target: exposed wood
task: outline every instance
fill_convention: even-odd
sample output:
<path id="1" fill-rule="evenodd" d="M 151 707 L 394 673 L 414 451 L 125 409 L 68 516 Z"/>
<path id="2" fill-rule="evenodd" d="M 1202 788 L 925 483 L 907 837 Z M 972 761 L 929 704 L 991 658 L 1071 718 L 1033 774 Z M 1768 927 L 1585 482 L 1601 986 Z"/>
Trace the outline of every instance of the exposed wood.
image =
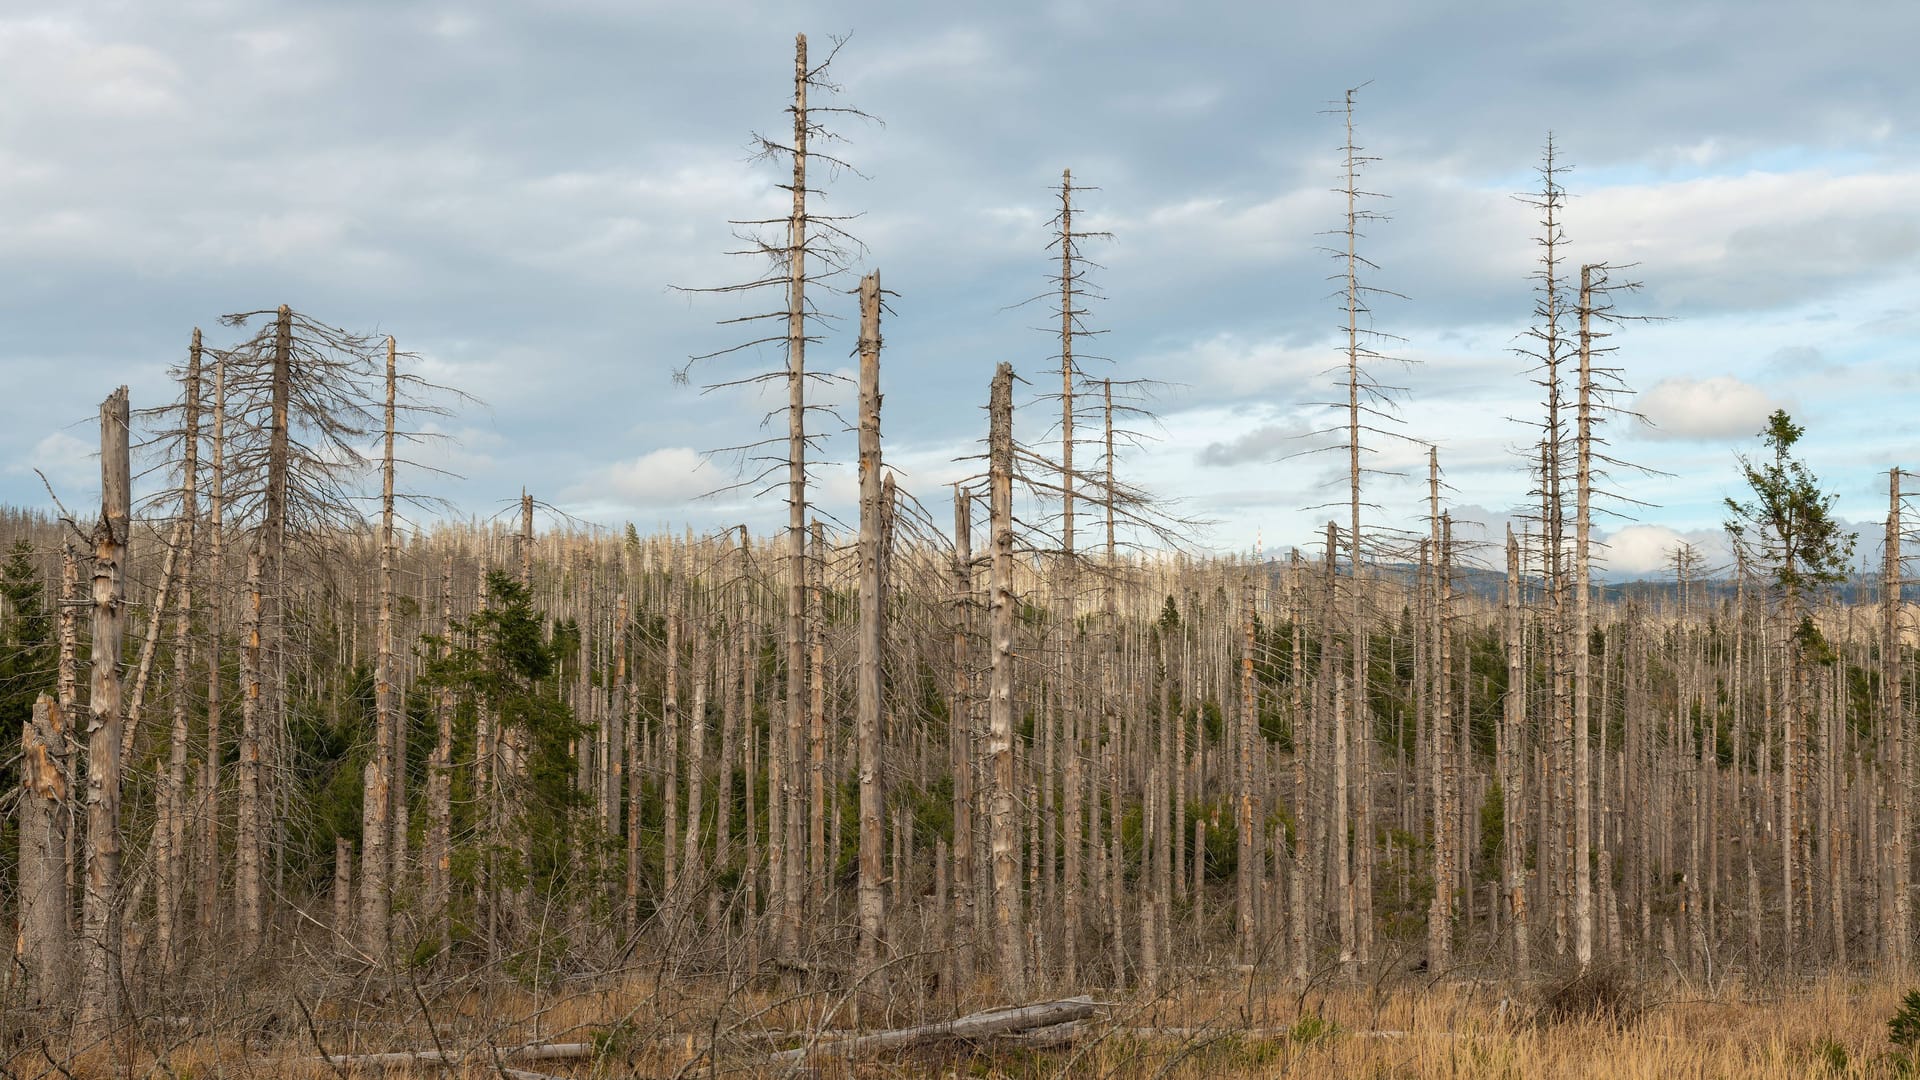
<path id="1" fill-rule="evenodd" d="M 882 605 L 881 510 L 880 276 L 877 270 L 862 278 L 860 292 L 858 477 L 860 488 L 859 548 L 859 604 L 856 691 L 859 791 L 858 903 L 860 930 L 859 961 L 862 971 L 877 971 L 884 942 L 885 896 L 882 888 L 883 850 L 882 816 L 885 800 L 881 776 L 882 646 L 885 639 L 887 614 Z"/>
<path id="2" fill-rule="evenodd" d="M 130 415 L 127 389 L 121 386 L 100 407 L 101 512 L 92 537 L 94 551 L 91 668 L 87 738 L 87 867 L 83 905 L 80 1024 L 100 1036 L 109 1032 L 121 1013 L 119 967 L 122 924 L 120 905 L 122 682 L 122 640 L 126 607 L 125 574 L 131 518 Z"/>
<path id="3" fill-rule="evenodd" d="M 769 1060 L 774 1063 L 794 1062 L 823 1057 L 850 1057 L 881 1050 L 908 1048 L 951 1040 L 980 1038 L 1045 1028 L 1086 1019 L 1094 1014 L 1095 1006 L 1090 995 L 1042 1003 L 978 1012 L 949 1021 L 847 1038 L 819 1040 L 808 1046 L 774 1054 Z"/>
<path id="4" fill-rule="evenodd" d="M 65 870 L 69 789 L 63 714 L 56 701 L 43 692 L 35 703 L 30 719 L 23 725 L 21 771 L 23 794 L 20 810 L 19 911 L 19 954 L 28 982 L 26 1000 L 29 1005 L 53 1005 L 67 998 L 72 970 L 72 942 L 69 924 L 70 899 Z"/>
<path id="5" fill-rule="evenodd" d="M 1013 588 L 1012 458 L 1012 367 L 1002 362 L 991 385 L 989 450 L 991 563 L 988 623 L 989 669 L 987 753 L 992 773 L 991 846 L 992 886 L 1000 984 L 1004 992 L 1017 996 L 1026 986 L 1024 935 L 1020 889 L 1013 734 L 1014 714 L 1013 626 L 1015 598 Z"/>

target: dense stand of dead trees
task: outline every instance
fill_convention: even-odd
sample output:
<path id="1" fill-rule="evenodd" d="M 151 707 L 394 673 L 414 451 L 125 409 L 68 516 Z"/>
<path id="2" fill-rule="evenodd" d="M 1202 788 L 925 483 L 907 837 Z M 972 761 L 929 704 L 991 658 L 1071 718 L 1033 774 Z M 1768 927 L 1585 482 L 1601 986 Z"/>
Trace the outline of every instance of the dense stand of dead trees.
<path id="1" fill-rule="evenodd" d="M 1559 165 L 1545 162 L 1534 357 L 1544 397 L 1534 521 L 1504 536 L 1504 574 L 1478 570 L 1445 503 L 1438 451 L 1430 453 L 1425 537 L 1363 522 L 1365 457 L 1392 409 L 1362 271 L 1359 152 L 1347 95 L 1342 263 L 1345 519 L 1282 561 L 1188 556 L 1171 544 L 1181 525 L 1117 475 L 1114 383 L 1087 379 L 1075 358 L 1090 295 L 1069 172 L 1059 188 L 1059 457 L 1016 433 L 1015 369 L 1000 363 L 987 387 L 983 470 L 956 486 L 948 536 L 883 467 L 879 275 L 859 284 L 858 534 L 827 528 L 808 503 L 809 255 L 844 270 L 843 235 L 807 210 L 809 142 L 823 135 L 809 91 L 829 85 L 797 46 L 791 144 L 791 211 L 770 277 L 721 291 L 781 287 L 788 429 L 769 471 L 790 512 L 779 535 L 611 535 L 570 524 L 538 532 L 532 494 L 516 520 L 402 530 L 395 486 L 410 399 L 398 349 L 280 308 L 230 317 L 249 336 L 223 351 L 193 335 L 177 407 L 152 414 L 165 468 L 180 470 L 146 543 L 134 523 L 125 390 L 101 408 L 103 505 L 85 557 L 72 525 L 9 517 L 6 531 L 33 541 L 58 598 L 58 666 L 22 732 L 16 941 L 7 998 L 107 1033 L 128 1010 L 167 1000 L 193 967 L 319 955 L 380 974 L 507 965 L 537 984 L 564 971 L 652 969 L 668 979 L 776 980 L 955 995 L 982 975 L 1006 995 L 1091 984 L 1155 989 L 1228 966 L 1293 984 L 1417 965 L 1510 973 L 1610 959 L 1715 973 L 1908 964 L 1912 954 L 1912 706 L 1902 473 L 1892 470 L 1876 604 L 1799 565 L 1787 526 L 1748 515 L 1731 584 L 1710 582 L 1693 551 L 1676 552 L 1674 589 L 1598 590 L 1591 571 L 1610 384 L 1602 366 L 1610 266 L 1583 264 L 1576 299 L 1563 275 Z M 355 485 L 378 477 L 378 527 L 355 508 Z M 1083 546 L 1075 522 L 1099 513 L 1105 544 Z M 170 724 L 138 724 L 150 685 Z M 1075 459 L 1097 415 L 1101 454 Z M 91 679 L 80 695 L 82 606 Z"/>
<path id="2" fill-rule="evenodd" d="M 1433 472 L 1431 527 L 1415 564 L 1376 564 L 1358 584 L 1340 571 L 1352 541 L 1331 525 L 1322 555 L 1278 562 L 1138 556 L 1101 566 L 1111 598 L 1100 621 L 1061 626 L 1054 551 L 1030 545 L 1014 515 L 1023 452 L 1015 438 L 1010 367 L 991 382 L 987 475 L 957 493 L 958 534 L 989 537 L 985 559 L 935 533 L 879 481 L 878 281 L 869 278 L 862 342 L 864 483 L 860 540 L 814 532 L 805 573 L 804 740 L 786 786 L 767 775 L 789 732 L 780 719 L 784 557 L 741 531 L 700 539 L 440 526 L 402 545 L 391 531 L 294 556 L 286 575 L 312 656 L 290 666 L 288 710 L 311 713 L 371 667 L 373 693 L 343 713 L 366 737 L 359 829 L 336 828 L 352 858 L 271 839 L 184 824 L 190 807 L 227 817 L 251 794 L 245 775 L 199 791 L 224 759 L 266 740 L 207 711 L 261 692 L 260 660 L 212 672 L 206 627 L 241 627 L 242 653 L 258 653 L 261 559 L 243 577 L 175 588 L 194 623 L 149 626 L 176 655 L 153 676 L 178 719 L 140 731 L 116 786 L 119 572 L 132 567 L 133 604 L 158 601 L 160 550 L 124 552 L 128 527 L 110 503 L 95 534 L 92 680 L 84 749 L 49 696 L 26 729 L 20 973 L 40 999 L 60 1000 L 74 960 L 87 1022 L 113 1015 L 116 997 L 162 994 L 149 977 L 213 960 L 206 946 L 231 939 L 269 955 L 324 927 L 356 962 L 385 967 L 408 955 L 514 957 L 563 937 L 578 958 L 614 966 L 652 955 L 681 975 L 950 978 L 983 968 L 1010 993 L 1066 983 L 1151 986 L 1226 961 L 1293 980 L 1378 964 L 1581 964 L 1605 957 L 1712 971 L 1898 964 L 1910 950 L 1903 856 L 1912 757 L 1901 474 L 1893 471 L 1878 603 L 1808 590 L 1783 614 L 1754 572 L 1720 587 L 1682 550 L 1673 590 L 1568 597 L 1576 655 L 1560 662 L 1551 555 L 1541 537 L 1508 536 L 1505 582 L 1467 567 Z M 425 676 L 492 600 L 452 583 L 504 564 L 568 640 L 550 689 L 579 722 L 564 750 L 571 836 L 544 896 L 526 882 L 541 839 L 510 802 L 536 782 L 540 733 Z M 797 933 L 781 906 L 774 805 L 811 838 L 788 852 L 808 907 Z M 253 859 L 290 868 L 254 935 L 247 906 L 227 904 Z M 144 888 L 114 875 L 119 843 L 155 876 L 180 847 L 183 866 Z M 122 830 L 116 795 L 129 782 L 157 794 Z M 211 931 L 181 939 L 166 920 L 212 907 Z M 1787 648 L 1804 618 L 1826 651 L 1794 662 Z M 1369 906 L 1358 901 L 1357 849 L 1376 864 Z M 48 897 L 78 878 L 80 912 Z M 215 538 L 212 512 L 180 537 Z M 1352 681 L 1353 649 L 1368 653 L 1365 684 Z"/>

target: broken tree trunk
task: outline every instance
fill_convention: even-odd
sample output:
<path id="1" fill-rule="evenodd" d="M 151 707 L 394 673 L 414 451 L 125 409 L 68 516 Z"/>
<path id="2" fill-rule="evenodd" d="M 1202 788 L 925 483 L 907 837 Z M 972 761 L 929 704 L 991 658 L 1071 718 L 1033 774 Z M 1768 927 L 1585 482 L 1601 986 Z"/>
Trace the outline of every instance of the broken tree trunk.
<path id="1" fill-rule="evenodd" d="M 23 725 L 21 773 L 24 787 L 20 823 L 20 958 L 29 981 L 27 1004 L 55 1004 L 66 996 L 71 968 L 69 918 L 70 902 L 65 873 L 67 779 L 64 755 L 65 737 L 61 710 L 52 698 L 42 692 L 35 704 L 29 721 Z"/>
<path id="2" fill-rule="evenodd" d="M 1084 1020 L 1093 1014 L 1095 1007 L 1090 995 L 1062 1000 L 980 1012 L 946 1022 L 815 1043 L 811 1046 L 781 1052 L 770 1057 L 772 1063 L 793 1062 L 821 1056 L 849 1057 L 868 1051 L 905 1048 L 948 1040 L 977 1038 L 1039 1029 Z"/>
<path id="3" fill-rule="evenodd" d="M 128 392 L 122 386 L 100 405 L 102 496 L 101 518 L 93 534 L 95 548 L 87 795 L 87 865 L 83 910 L 83 954 L 80 1024 L 104 1035 L 118 1014 L 119 903 L 121 740 L 123 722 L 121 656 L 126 602 L 124 576 L 131 519 Z"/>

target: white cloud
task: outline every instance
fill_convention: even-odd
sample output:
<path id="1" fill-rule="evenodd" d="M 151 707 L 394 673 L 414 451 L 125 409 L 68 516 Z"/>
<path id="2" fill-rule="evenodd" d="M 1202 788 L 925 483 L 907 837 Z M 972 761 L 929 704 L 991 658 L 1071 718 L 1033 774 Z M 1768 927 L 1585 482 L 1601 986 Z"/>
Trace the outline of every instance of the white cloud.
<path id="1" fill-rule="evenodd" d="M 43 475 L 70 509 L 85 504 L 75 502 L 77 494 L 98 490 L 97 448 L 66 432 L 56 431 L 39 440 L 30 451 L 24 464 L 9 466 L 7 472 L 31 475 L 36 469 Z"/>
<path id="2" fill-rule="evenodd" d="M 1699 439 L 1742 438 L 1755 435 L 1763 425 L 1766 417 L 1782 405 L 1759 388 L 1727 374 L 1701 379 L 1678 377 L 1664 378 L 1637 396 L 1635 407 L 1649 424 L 1641 426 L 1644 433 L 1655 439 Z"/>
<path id="3" fill-rule="evenodd" d="M 1640 263 L 1660 296 L 1674 300 L 1744 308 L 1805 299 L 1841 281 L 1881 274 L 1889 267 L 1912 263 L 1920 251 L 1920 228 L 1913 207 L 1920 190 L 1920 172 L 1895 171 L 1842 174 L 1813 170 L 1757 171 L 1738 176 L 1716 176 L 1673 182 L 1602 187 L 1579 199 L 1577 213 L 1586 248 L 1619 263 Z"/>
<path id="4" fill-rule="evenodd" d="M 179 66 L 161 52 L 142 45 L 90 40 L 77 24 L 54 18 L 32 18 L 0 22 L 0 64 L 9 70 L 11 83 L 27 90 L 34 104 L 82 116 L 141 118 L 178 111 L 182 103 L 176 91 L 183 77 Z"/>
<path id="5" fill-rule="evenodd" d="M 1670 565 L 1675 552 L 1681 543 L 1692 544 L 1704 562 L 1701 571 L 1709 576 L 1718 573 L 1728 558 L 1724 534 L 1717 530 L 1694 530 L 1683 532 L 1658 524 L 1635 524 L 1618 529 L 1605 539 L 1595 552 L 1595 563 L 1604 563 L 1605 576 L 1633 578 L 1662 575 Z"/>
<path id="6" fill-rule="evenodd" d="M 723 471 L 718 469 L 696 450 L 686 447 L 671 447 L 653 450 L 634 459 L 609 466 L 593 481 L 570 488 L 565 494 L 567 499 L 612 503 L 632 508 L 653 508 L 676 507 L 715 491 L 730 482 Z"/>

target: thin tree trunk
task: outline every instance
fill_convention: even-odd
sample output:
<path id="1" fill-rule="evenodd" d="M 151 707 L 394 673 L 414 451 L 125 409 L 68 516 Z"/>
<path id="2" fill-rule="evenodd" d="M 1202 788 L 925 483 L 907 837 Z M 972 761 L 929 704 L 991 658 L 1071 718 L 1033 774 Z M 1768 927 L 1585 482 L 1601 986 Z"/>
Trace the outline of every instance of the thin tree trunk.
<path id="1" fill-rule="evenodd" d="M 993 789 L 991 820 L 992 879 L 1000 981 L 1003 991 L 1011 997 L 1022 996 L 1026 984 L 1016 816 L 1016 780 L 1013 747 L 1013 638 L 1015 597 L 1013 590 L 1013 533 L 1011 483 L 1013 452 L 1011 385 L 1013 376 L 1010 364 L 1001 363 L 993 380 L 990 410 L 990 527 L 992 550 L 989 615 L 990 664 L 988 754 L 992 765 Z"/>
<path id="2" fill-rule="evenodd" d="M 1573 712 L 1572 780 L 1574 791 L 1574 901 L 1576 962 L 1583 971 L 1593 960 L 1592 825 L 1589 725 L 1591 704 L 1590 653 L 1590 517 L 1593 408 L 1592 393 L 1592 265 L 1581 266 L 1578 409 L 1577 422 L 1576 504 L 1572 626 L 1571 633 Z"/>
<path id="3" fill-rule="evenodd" d="M 215 361 L 209 497 L 206 624 L 207 660 L 206 745 L 198 786 L 202 802 L 199 903 L 199 924 L 203 934 L 210 934 L 218 923 L 221 842 L 219 789 L 224 750 L 222 743 L 223 680 L 222 665 L 223 627 L 222 573 L 224 548 L 225 424 L 225 357 L 218 355 Z"/>
<path id="4" fill-rule="evenodd" d="M 183 396 L 183 447 L 181 516 L 185 537 L 175 535 L 186 551 L 173 635 L 172 719 L 167 770 L 156 791 L 156 820 L 153 844 L 156 880 L 155 939 L 159 969 L 170 974 L 178 967 L 177 935 L 188 866 L 186 851 L 186 784 L 190 703 L 188 686 L 191 664 L 190 634 L 193 611 L 192 583 L 197 542 L 199 407 L 201 387 L 201 333 L 195 329 L 190 347 Z"/>
<path id="5" fill-rule="evenodd" d="M 975 754 L 973 736 L 968 649 L 968 630 L 972 600 L 971 497 L 956 483 L 954 493 L 953 614 L 951 692 L 948 715 L 953 791 L 953 886 L 956 908 L 953 915 L 961 944 L 956 965 L 958 975 L 970 980 L 974 969 L 974 946 L 977 921 L 974 859 L 975 831 L 973 819 Z"/>
<path id="6" fill-rule="evenodd" d="M 822 909 L 829 894 L 832 869 L 827 841 L 830 807 L 836 803 L 834 783 L 827 766 L 826 657 L 825 573 L 827 552 L 823 522 L 816 518 L 811 523 L 812 556 L 807 563 L 809 660 L 808 677 L 807 778 L 799 784 L 807 800 L 810 850 L 807 879 L 815 911 Z"/>
<path id="7" fill-rule="evenodd" d="M 1891 732 L 1890 774 L 1883 785 L 1891 791 L 1886 857 L 1891 866 L 1891 898 L 1883 938 L 1888 944 L 1882 955 L 1897 971 L 1904 971 L 1909 963 L 1912 926 L 1910 827 L 1910 802 L 1911 753 L 1903 690 L 1904 667 L 1900 617 L 1903 585 L 1901 491 L 1901 470 L 1889 469 L 1889 511 L 1885 542 L 1885 568 L 1882 586 L 1883 626 L 1882 657 L 1882 683 L 1885 693 L 1885 728 Z"/>
<path id="8" fill-rule="evenodd" d="M 1524 781 L 1530 756 L 1526 740 L 1527 713 L 1520 589 L 1520 551 L 1510 524 L 1507 530 L 1507 574 L 1505 604 L 1505 644 L 1508 681 L 1503 713 L 1507 728 L 1507 771 L 1503 778 L 1504 879 L 1507 896 L 1511 955 L 1515 976 L 1524 977 L 1530 969 L 1530 932 L 1527 899 L 1527 874 L 1524 860 L 1526 808 Z"/>
<path id="9" fill-rule="evenodd" d="M 696 891 L 706 886 L 706 876 L 701 871 L 700 859 L 707 727 L 706 717 L 711 667 L 711 636 L 702 617 L 695 617 L 693 626 L 692 703 L 687 718 L 687 791 L 684 842 L 681 873 L 681 899 L 675 910 L 685 923 L 691 924 L 698 906 Z M 670 848 L 664 855 L 670 861 L 673 854 Z"/>
<path id="10" fill-rule="evenodd" d="M 877 270 L 865 276 L 860 283 L 859 398 L 858 468 L 860 489 L 859 553 L 859 606 L 856 693 L 860 815 L 858 903 L 860 924 L 859 965 L 862 972 L 877 973 L 884 937 L 886 913 L 882 884 L 884 848 L 882 816 L 885 800 L 881 777 L 882 645 L 886 638 L 886 613 L 882 604 L 881 527 L 880 334 L 880 279 Z"/>
<path id="11" fill-rule="evenodd" d="M 451 929 L 446 919 L 452 880 L 451 854 L 454 702 L 451 686 L 443 686 L 435 693 L 434 712 L 436 740 L 429 766 L 426 837 L 424 857 L 427 885 L 425 896 L 429 920 L 445 944 Z M 436 654 L 443 665 L 451 657 L 453 556 L 449 555 L 443 566 L 440 597 L 440 644 Z"/>
<path id="12" fill-rule="evenodd" d="M 795 48 L 791 200 L 786 255 L 788 286 L 788 305 L 786 322 L 788 418 L 788 568 L 786 630 L 786 755 L 789 766 L 784 772 L 784 834 L 779 840 L 785 851 L 779 943 L 781 953 L 789 959 L 797 954 L 803 907 L 801 882 L 800 833 L 803 786 L 797 776 L 806 715 L 805 653 L 806 639 L 805 603 L 807 490 L 805 413 L 806 261 L 808 234 L 807 187 L 808 139 L 811 129 L 807 98 L 808 83 L 807 40 L 804 34 L 795 36 Z"/>
<path id="13" fill-rule="evenodd" d="M 396 389 L 396 343 L 391 336 L 387 340 L 379 574 L 379 598 L 374 679 L 376 720 L 373 753 L 367 765 L 363 804 L 361 895 L 363 947 L 369 955 L 382 960 L 388 952 L 390 888 L 395 863 L 389 845 L 392 834 L 391 803 L 396 766 L 394 751 L 397 735 L 392 679 L 393 539 Z"/>
<path id="14" fill-rule="evenodd" d="M 1254 851 L 1255 814 L 1254 810 L 1252 758 L 1257 727 L 1254 676 L 1255 616 L 1255 585 L 1250 581 L 1243 586 L 1238 722 L 1239 726 L 1235 774 L 1235 793 L 1237 836 L 1236 909 L 1237 940 L 1239 964 L 1252 965 L 1256 956 L 1254 906 L 1254 881 L 1256 874 Z"/>

